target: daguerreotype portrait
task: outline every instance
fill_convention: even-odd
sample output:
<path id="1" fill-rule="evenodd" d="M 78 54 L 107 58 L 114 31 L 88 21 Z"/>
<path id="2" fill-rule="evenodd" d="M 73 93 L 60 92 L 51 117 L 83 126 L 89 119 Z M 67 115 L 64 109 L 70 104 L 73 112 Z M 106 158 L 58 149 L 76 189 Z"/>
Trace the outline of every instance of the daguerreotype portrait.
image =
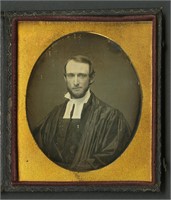
<path id="1" fill-rule="evenodd" d="M 61 12 L 62 13 L 50 12 L 28 14 L 27 12 L 18 14 L 9 13 L 5 22 L 9 29 L 8 42 L 6 46 L 7 52 L 9 83 L 9 89 L 7 125 L 8 134 L 4 135 L 6 161 L 4 169 L 9 178 L 2 184 L 11 191 L 60 191 L 160 191 L 160 117 L 159 113 L 160 85 L 160 53 L 161 11 L 156 9 L 148 11 L 136 10 L 136 16 L 129 11 L 122 11 L 118 16 L 114 10 L 85 12 L 77 11 L 73 13 Z"/>
<path id="2" fill-rule="evenodd" d="M 62 37 L 56 41 L 45 50 L 38 60 L 33 69 L 28 86 L 27 93 L 27 115 L 32 134 L 38 145 L 42 150 L 50 159 L 64 168 L 76 171 L 83 171 L 94 170 L 106 166 L 115 160 L 126 148 L 132 139 L 139 122 L 141 107 L 141 94 L 140 83 L 134 68 L 130 60 L 123 50 L 115 43 L 108 38 L 94 33 L 86 32 L 76 32 Z M 129 121 L 128 123 L 124 115 L 120 110 L 124 111 Z M 96 89 L 101 98 L 96 95 Z M 91 86 L 96 85 L 93 90 Z M 43 112 L 44 107 L 48 108 Z M 59 99 L 59 105 L 50 105 L 53 104 L 58 104 Z M 63 97 L 64 102 L 60 101 Z M 120 109 L 116 106 L 119 104 Z M 45 111 L 49 114 L 44 113 Z"/>

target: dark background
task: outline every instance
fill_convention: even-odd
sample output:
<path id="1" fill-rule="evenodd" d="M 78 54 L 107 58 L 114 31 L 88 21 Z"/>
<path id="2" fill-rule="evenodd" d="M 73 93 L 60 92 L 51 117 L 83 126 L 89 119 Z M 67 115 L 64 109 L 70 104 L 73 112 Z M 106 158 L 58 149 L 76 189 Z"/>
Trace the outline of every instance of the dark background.
<path id="1" fill-rule="evenodd" d="M 64 199 L 62 198 L 69 199 L 121 199 L 170 199 L 170 134 L 170 83 L 169 85 L 170 77 L 170 1 L 105 1 L 91 1 L 87 2 L 75 1 L 76 2 L 67 1 L 60 2 L 54 1 L 29 1 L 31 2 L 25 1 L 1 1 L 1 11 L 21 11 L 28 10 L 26 11 L 35 10 L 62 10 L 85 9 L 105 9 L 128 8 L 163 8 L 163 44 L 164 46 L 162 51 L 163 55 L 162 66 L 162 108 L 161 112 L 162 116 L 162 181 L 161 192 L 157 193 L 149 192 L 143 192 L 133 193 L 129 192 L 123 193 L 93 192 L 89 192 L 83 193 L 79 192 L 57 193 L 7 193 L 3 193 L 1 198 L 16 199 Z M 2 80 L 4 87 L 2 91 L 3 98 L 2 104 L 3 108 L 2 111 L 6 114 L 7 102 L 7 98 L 5 95 L 5 85 L 7 80 L 6 77 L 7 73 L 3 67 L 2 70 Z M 2 118 L 2 129 L 5 128 L 3 122 Z M 7 52 L 1 52 L 2 56 Z"/>

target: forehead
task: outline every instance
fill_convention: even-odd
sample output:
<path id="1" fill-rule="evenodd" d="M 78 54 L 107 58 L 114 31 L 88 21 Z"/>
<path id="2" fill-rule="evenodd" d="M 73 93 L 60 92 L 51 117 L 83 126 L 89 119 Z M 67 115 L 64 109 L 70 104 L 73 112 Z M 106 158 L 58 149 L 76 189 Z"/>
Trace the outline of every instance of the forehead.
<path id="1" fill-rule="evenodd" d="M 73 60 L 71 60 L 67 63 L 66 68 L 66 72 L 69 73 L 89 73 L 89 64 L 87 63 L 78 62 Z"/>

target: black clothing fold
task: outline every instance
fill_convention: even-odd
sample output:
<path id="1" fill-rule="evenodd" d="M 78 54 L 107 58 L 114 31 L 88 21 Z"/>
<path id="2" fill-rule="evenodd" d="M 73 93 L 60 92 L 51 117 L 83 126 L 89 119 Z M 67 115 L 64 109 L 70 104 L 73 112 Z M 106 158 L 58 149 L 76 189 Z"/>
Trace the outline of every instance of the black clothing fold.
<path id="1" fill-rule="evenodd" d="M 75 171 L 87 171 L 97 169 L 105 166 L 115 160 L 125 149 L 128 145 L 131 139 L 131 132 L 129 126 L 122 113 L 118 110 L 111 107 L 100 100 L 92 93 L 88 101 L 84 106 L 79 123 L 79 129 L 81 136 L 77 142 L 79 143 L 73 157 L 73 154 L 71 155 L 73 159 L 68 162 L 67 163 L 65 157 L 68 157 L 69 151 L 62 151 L 65 149 L 65 143 L 67 135 L 68 129 L 70 126 L 71 120 L 69 120 L 63 125 L 62 118 L 64 114 L 67 102 L 67 101 L 61 105 L 55 107 L 53 110 L 45 119 L 34 131 L 34 136 L 39 146 L 42 150 L 52 161 L 65 168 Z M 67 142 L 67 148 L 69 148 L 69 144 Z M 67 156 L 65 153 L 63 152 L 67 152 Z"/>

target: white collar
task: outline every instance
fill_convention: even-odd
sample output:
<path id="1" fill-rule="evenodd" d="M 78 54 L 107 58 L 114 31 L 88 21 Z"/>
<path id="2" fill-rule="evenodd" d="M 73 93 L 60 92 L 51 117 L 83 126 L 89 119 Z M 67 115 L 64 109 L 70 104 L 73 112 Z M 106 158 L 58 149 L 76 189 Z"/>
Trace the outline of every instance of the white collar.
<path id="1" fill-rule="evenodd" d="M 68 92 L 65 96 L 65 98 L 68 98 L 69 100 L 66 106 L 65 112 L 63 118 L 64 119 L 68 119 L 70 118 L 71 110 L 72 110 L 74 105 L 75 105 L 74 111 L 73 112 L 72 119 L 81 119 L 81 114 L 83 109 L 83 105 L 88 102 L 89 99 L 91 94 L 89 89 L 84 96 L 84 97 L 77 99 L 72 99 L 70 94 Z"/>

